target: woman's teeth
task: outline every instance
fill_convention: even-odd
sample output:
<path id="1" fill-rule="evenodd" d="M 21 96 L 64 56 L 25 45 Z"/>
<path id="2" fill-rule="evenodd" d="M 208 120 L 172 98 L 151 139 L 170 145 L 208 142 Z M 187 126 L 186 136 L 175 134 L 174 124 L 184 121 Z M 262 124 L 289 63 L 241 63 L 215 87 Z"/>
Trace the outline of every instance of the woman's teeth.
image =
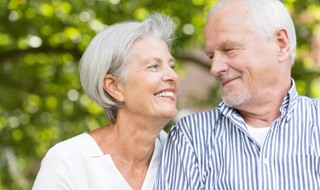
<path id="1" fill-rule="evenodd" d="M 174 93 L 170 91 L 164 91 L 166 92 L 161 92 L 154 95 L 161 97 L 174 97 Z"/>

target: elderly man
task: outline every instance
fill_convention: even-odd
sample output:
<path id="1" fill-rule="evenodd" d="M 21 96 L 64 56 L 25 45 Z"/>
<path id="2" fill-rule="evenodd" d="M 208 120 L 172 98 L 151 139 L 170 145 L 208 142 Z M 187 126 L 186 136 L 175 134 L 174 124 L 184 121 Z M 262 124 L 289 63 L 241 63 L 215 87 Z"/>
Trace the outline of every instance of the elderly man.
<path id="1" fill-rule="evenodd" d="M 291 76 L 291 68 L 294 61 L 296 42 L 295 30 L 291 17 L 282 3 L 278 0 L 221 0 L 213 6 L 209 13 L 205 29 L 206 52 L 211 61 L 211 73 L 220 84 L 223 100 L 219 106 L 209 111 L 188 116 L 182 119 L 172 128 L 166 144 L 155 189 L 242 189 L 320 189 L 320 99 L 313 99 L 297 95 L 295 83 Z"/>

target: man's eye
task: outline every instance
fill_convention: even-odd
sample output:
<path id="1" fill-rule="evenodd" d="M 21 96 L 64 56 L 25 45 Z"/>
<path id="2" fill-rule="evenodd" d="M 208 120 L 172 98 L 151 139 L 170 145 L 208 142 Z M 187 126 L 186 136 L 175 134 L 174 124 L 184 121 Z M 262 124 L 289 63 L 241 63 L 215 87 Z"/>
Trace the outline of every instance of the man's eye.
<path id="1" fill-rule="evenodd" d="M 171 66 L 172 70 L 173 70 L 177 67 L 174 65 Z"/>
<path id="2" fill-rule="evenodd" d="M 228 48 L 230 49 L 225 49 L 226 54 L 227 53 L 231 53 L 235 52 L 236 49 L 232 48 Z"/>

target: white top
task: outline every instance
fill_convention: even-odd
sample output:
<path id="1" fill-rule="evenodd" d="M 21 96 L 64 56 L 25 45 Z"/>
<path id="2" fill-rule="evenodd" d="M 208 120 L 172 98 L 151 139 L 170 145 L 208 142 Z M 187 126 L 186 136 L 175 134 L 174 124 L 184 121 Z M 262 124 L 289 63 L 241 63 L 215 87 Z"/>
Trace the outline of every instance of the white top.
<path id="1" fill-rule="evenodd" d="M 89 134 L 85 133 L 57 144 L 48 151 L 41 163 L 41 167 L 34 183 L 33 190 L 55 190 L 59 189 L 78 190 L 83 190 L 88 189 L 93 190 L 130 190 L 132 189 L 118 170 L 109 154 L 104 155 L 103 153 L 93 138 Z M 155 149 L 141 190 L 149 190 L 153 188 L 153 186 L 161 159 L 162 150 L 167 137 L 167 134 L 162 130 L 155 142 Z"/>
<path id="2" fill-rule="evenodd" d="M 269 130 L 270 127 L 257 128 L 249 126 L 248 124 L 247 127 L 247 128 L 250 135 L 260 146 L 261 147 L 262 147 Z"/>

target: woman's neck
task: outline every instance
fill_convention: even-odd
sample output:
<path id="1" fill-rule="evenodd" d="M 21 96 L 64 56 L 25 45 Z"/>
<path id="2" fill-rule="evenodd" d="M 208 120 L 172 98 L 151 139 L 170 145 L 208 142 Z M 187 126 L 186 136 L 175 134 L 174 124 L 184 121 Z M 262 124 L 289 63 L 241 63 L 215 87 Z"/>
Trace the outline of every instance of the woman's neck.
<path id="1" fill-rule="evenodd" d="M 116 123 L 101 127 L 89 133 L 93 137 L 104 154 L 109 154 L 111 157 L 115 165 L 119 171 L 133 189 L 141 189 L 144 180 L 152 157 L 155 146 L 155 140 L 159 134 L 162 128 L 158 130 L 156 130 L 150 126 L 138 125 L 139 122 L 130 121 L 122 120 L 118 120 Z"/>

